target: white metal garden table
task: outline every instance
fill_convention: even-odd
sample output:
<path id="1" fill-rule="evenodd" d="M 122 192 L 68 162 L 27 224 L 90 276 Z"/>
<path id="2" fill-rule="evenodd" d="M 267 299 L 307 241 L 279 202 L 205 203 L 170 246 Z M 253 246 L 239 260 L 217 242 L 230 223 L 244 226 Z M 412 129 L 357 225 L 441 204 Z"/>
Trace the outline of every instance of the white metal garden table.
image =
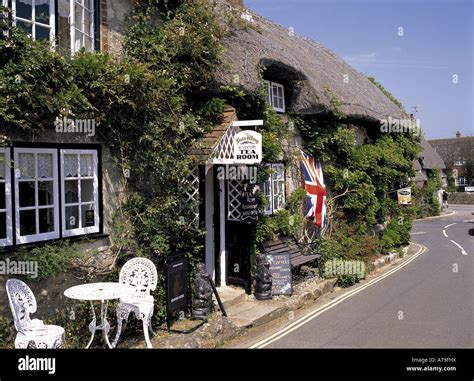
<path id="1" fill-rule="evenodd" d="M 93 317 L 93 318 L 88 327 L 91 334 L 90 340 L 85 349 L 90 348 L 97 330 L 102 330 L 104 338 L 109 348 L 113 348 L 108 337 L 108 333 L 110 329 L 110 325 L 106 318 L 108 301 L 115 299 L 123 298 L 135 292 L 135 288 L 132 286 L 124 284 L 111 282 L 104 282 L 100 283 L 92 283 L 75 286 L 67 289 L 64 293 L 65 296 L 71 299 L 90 301 Z M 101 303 L 100 324 L 98 326 L 93 301 L 100 301 Z"/>

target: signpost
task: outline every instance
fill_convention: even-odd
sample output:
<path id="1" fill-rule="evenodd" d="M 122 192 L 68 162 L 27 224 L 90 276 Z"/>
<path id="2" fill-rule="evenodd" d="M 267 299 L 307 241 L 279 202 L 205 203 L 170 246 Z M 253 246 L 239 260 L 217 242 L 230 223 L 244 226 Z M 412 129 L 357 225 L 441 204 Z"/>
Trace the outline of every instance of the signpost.
<path id="1" fill-rule="evenodd" d="M 270 264 L 270 272 L 272 276 L 272 295 L 291 295 L 293 291 L 292 286 L 292 277 L 290 257 L 290 253 L 286 252 L 287 253 L 275 254 L 268 254 L 267 258 Z"/>
<path id="2" fill-rule="evenodd" d="M 182 256 L 177 256 L 169 260 L 167 264 L 166 294 L 167 306 L 167 325 L 168 331 L 170 331 L 171 321 L 175 311 L 186 309 L 188 304 L 188 291 L 187 282 L 188 264 L 186 259 Z"/>

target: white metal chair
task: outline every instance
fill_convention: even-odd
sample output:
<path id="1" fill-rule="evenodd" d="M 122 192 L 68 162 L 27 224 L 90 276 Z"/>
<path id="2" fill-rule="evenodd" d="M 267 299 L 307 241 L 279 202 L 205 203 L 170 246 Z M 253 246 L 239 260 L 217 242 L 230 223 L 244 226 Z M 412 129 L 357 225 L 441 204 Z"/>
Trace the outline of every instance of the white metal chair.
<path id="1" fill-rule="evenodd" d="M 117 307 L 117 333 L 112 346 L 115 347 L 120 337 L 122 328 L 122 320 L 127 321 L 128 317 L 131 312 L 135 313 L 136 318 L 142 320 L 145 339 L 148 348 L 152 348 L 149 336 L 149 332 L 154 335 L 151 322 L 154 309 L 154 299 L 150 292 L 155 290 L 157 286 L 157 271 L 153 262 L 146 258 L 138 257 L 127 261 L 120 271 L 119 282 L 125 284 L 135 287 L 135 293 L 125 298 L 121 298 Z"/>
<path id="2" fill-rule="evenodd" d="M 28 348 L 62 348 L 64 344 L 65 329 L 55 325 L 45 325 L 42 320 L 36 319 L 30 320 L 30 314 L 36 313 L 37 307 L 36 300 L 32 291 L 23 281 L 16 279 L 9 279 L 6 283 L 6 288 L 10 306 L 13 315 L 15 327 L 17 331 L 17 335 L 15 341 L 15 348 L 23 349 Z"/>

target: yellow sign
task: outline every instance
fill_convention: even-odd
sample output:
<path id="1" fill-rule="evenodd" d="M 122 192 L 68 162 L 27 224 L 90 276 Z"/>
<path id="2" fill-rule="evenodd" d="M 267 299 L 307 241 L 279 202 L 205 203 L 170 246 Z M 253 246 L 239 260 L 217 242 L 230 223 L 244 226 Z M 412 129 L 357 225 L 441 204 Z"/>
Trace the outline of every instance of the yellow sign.
<path id="1" fill-rule="evenodd" d="M 402 188 L 404 189 L 400 189 L 397 191 L 398 199 L 398 204 L 401 205 L 411 205 L 412 203 L 412 201 L 411 188 Z"/>

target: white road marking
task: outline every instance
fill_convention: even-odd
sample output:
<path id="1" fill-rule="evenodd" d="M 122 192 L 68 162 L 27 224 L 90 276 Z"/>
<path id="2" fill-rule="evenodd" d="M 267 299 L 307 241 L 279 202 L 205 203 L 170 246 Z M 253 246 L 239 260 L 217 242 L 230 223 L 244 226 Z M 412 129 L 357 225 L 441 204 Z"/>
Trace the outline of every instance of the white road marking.
<path id="1" fill-rule="evenodd" d="M 415 235 L 426 234 L 426 232 L 415 232 L 411 233 L 411 235 Z"/>
<path id="2" fill-rule="evenodd" d="M 429 250 L 425 245 L 415 244 L 420 247 L 419 251 L 413 255 L 410 259 L 395 268 L 380 276 L 353 290 L 334 299 L 323 306 L 307 314 L 278 332 L 250 346 L 251 349 L 263 348 L 280 339 L 294 331 L 326 311 L 334 307 L 338 304 L 378 282 L 398 271 Z"/>
<path id="3" fill-rule="evenodd" d="M 444 229 L 446 229 L 451 226 L 456 225 L 456 223 L 451 223 L 453 224 L 449 224 L 444 227 Z"/>
<path id="4" fill-rule="evenodd" d="M 461 249 L 461 253 L 464 255 L 467 255 L 467 253 L 464 249 L 463 247 L 453 240 L 449 240 L 454 244 L 460 249 Z"/>
<path id="5" fill-rule="evenodd" d="M 448 237 L 448 236 L 445 229 L 444 231 L 443 229 L 443 234 L 447 239 Z"/>

